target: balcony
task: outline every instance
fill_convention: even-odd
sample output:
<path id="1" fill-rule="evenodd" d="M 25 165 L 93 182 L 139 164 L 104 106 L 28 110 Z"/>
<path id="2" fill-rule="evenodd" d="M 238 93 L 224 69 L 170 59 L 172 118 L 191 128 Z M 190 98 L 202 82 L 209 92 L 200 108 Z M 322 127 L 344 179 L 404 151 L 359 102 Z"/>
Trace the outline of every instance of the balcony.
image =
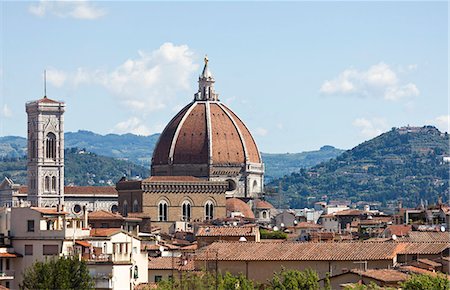
<path id="1" fill-rule="evenodd" d="M 10 270 L 5 270 L 7 271 L 0 271 L 0 281 L 7 280 L 13 280 L 14 278 L 14 271 Z"/>
<path id="2" fill-rule="evenodd" d="M 108 264 L 112 263 L 117 264 L 127 264 L 131 263 L 130 256 L 129 254 L 101 254 L 99 255 L 83 255 L 83 259 L 89 264 Z"/>

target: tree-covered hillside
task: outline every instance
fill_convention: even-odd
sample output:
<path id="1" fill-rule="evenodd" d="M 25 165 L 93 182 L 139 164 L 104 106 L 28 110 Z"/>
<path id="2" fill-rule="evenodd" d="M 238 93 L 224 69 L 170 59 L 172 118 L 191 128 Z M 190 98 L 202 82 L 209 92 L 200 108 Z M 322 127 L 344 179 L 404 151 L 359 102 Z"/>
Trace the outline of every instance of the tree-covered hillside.
<path id="1" fill-rule="evenodd" d="M 81 186 L 86 185 L 104 185 L 116 183 L 121 177 L 125 175 L 129 177 L 147 177 L 150 171 L 145 167 L 134 164 L 128 161 L 115 159 L 110 157 L 101 156 L 82 150 L 75 148 L 65 149 L 65 184 L 68 185 L 72 184 Z M 26 184 L 26 156 L 19 158 L 3 158 L 0 163 L 0 181 L 9 176 L 15 183 L 22 184 Z"/>
<path id="2" fill-rule="evenodd" d="M 298 173 L 294 173 L 274 181 L 268 186 L 273 193 L 269 199 L 276 203 L 280 200 L 292 207 L 298 207 L 309 206 L 317 200 L 346 199 L 354 202 L 361 201 L 380 201 L 385 205 L 389 202 L 394 202 L 401 199 L 405 205 L 416 205 L 421 199 L 435 202 L 440 195 L 445 201 L 448 197 L 449 175 L 449 163 L 444 162 L 444 156 L 449 156 L 449 137 L 447 133 L 443 134 L 436 127 L 426 126 L 421 128 L 415 127 L 394 128 L 390 131 L 363 143 L 352 149 L 345 152 L 336 158 L 307 170 L 302 170 Z"/>
<path id="3" fill-rule="evenodd" d="M 271 153 L 261 153 L 263 161 L 265 164 L 265 176 L 266 182 L 269 182 L 276 178 L 279 178 L 294 172 L 298 172 L 301 168 L 309 168 L 318 164 L 336 157 L 345 151 L 331 146 L 327 145 L 320 148 L 320 150 L 297 153 L 269 154 Z"/>
<path id="4" fill-rule="evenodd" d="M 77 132 L 65 132 L 65 148 L 83 148 L 98 155 L 107 156 L 130 161 L 136 164 L 149 168 L 153 151 L 160 134 L 156 134 L 149 136 L 140 136 L 132 134 L 122 134 L 124 135 L 113 134 L 101 135 L 88 131 L 81 130 Z M 279 178 L 285 175 L 293 172 L 297 172 L 302 168 L 308 168 L 335 157 L 344 151 L 330 146 L 323 146 L 320 150 L 298 153 L 291 153 L 275 154 L 261 153 L 265 165 L 266 181 L 270 181 L 275 178 Z M 22 137 L 10 136 L 0 137 L 0 158 L 19 158 L 26 155 L 26 139 Z"/>

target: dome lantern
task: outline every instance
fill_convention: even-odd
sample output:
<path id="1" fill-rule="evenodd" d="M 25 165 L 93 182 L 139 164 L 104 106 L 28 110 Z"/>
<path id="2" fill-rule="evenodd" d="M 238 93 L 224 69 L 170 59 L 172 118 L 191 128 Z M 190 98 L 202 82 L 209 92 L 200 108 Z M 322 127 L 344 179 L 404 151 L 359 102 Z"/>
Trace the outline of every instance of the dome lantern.
<path id="1" fill-rule="evenodd" d="M 204 67 L 202 73 L 199 77 L 198 84 L 199 82 L 199 87 L 198 91 L 194 96 L 194 100 L 197 101 L 219 101 L 218 96 L 218 95 L 215 91 L 214 86 L 215 80 L 210 71 L 208 67 L 208 64 L 209 60 L 207 56 L 205 56 L 204 61 Z"/>

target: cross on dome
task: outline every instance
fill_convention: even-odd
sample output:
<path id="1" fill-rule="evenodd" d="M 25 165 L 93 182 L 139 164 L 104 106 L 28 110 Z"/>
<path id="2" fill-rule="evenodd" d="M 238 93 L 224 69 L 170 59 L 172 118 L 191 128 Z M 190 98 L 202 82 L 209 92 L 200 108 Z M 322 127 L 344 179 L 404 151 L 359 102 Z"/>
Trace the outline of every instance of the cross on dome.
<path id="1" fill-rule="evenodd" d="M 215 91 L 214 86 L 215 80 L 212 74 L 209 70 L 208 65 L 209 60 L 207 56 L 208 55 L 205 55 L 204 62 L 204 67 L 202 73 L 199 78 L 198 83 L 199 83 L 199 87 L 198 91 L 194 96 L 194 100 L 197 101 L 218 101 L 218 95 Z"/>

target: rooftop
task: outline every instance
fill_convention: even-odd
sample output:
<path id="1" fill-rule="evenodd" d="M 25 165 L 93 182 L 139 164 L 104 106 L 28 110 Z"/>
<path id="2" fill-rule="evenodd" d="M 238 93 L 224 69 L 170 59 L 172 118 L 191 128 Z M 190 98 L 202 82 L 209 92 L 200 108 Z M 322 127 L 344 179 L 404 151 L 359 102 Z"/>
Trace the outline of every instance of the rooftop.
<path id="1" fill-rule="evenodd" d="M 239 236 L 237 237 L 246 236 L 253 236 L 257 235 L 258 228 L 254 225 L 250 225 L 246 226 L 215 226 L 199 227 L 196 236 L 199 237 L 208 237 L 229 236 Z"/>
<path id="2" fill-rule="evenodd" d="M 215 259 L 210 252 L 218 252 L 218 260 L 225 260 L 264 261 L 272 261 L 279 260 L 294 261 L 298 260 L 309 261 L 325 261 L 329 260 L 333 261 L 354 260 L 382 260 L 393 259 L 399 250 L 401 245 L 394 243 L 343 242 L 337 243 L 315 243 L 311 242 L 307 243 L 294 242 L 270 243 L 246 242 L 216 242 L 202 249 L 197 256 L 197 260 L 206 260 Z"/>

